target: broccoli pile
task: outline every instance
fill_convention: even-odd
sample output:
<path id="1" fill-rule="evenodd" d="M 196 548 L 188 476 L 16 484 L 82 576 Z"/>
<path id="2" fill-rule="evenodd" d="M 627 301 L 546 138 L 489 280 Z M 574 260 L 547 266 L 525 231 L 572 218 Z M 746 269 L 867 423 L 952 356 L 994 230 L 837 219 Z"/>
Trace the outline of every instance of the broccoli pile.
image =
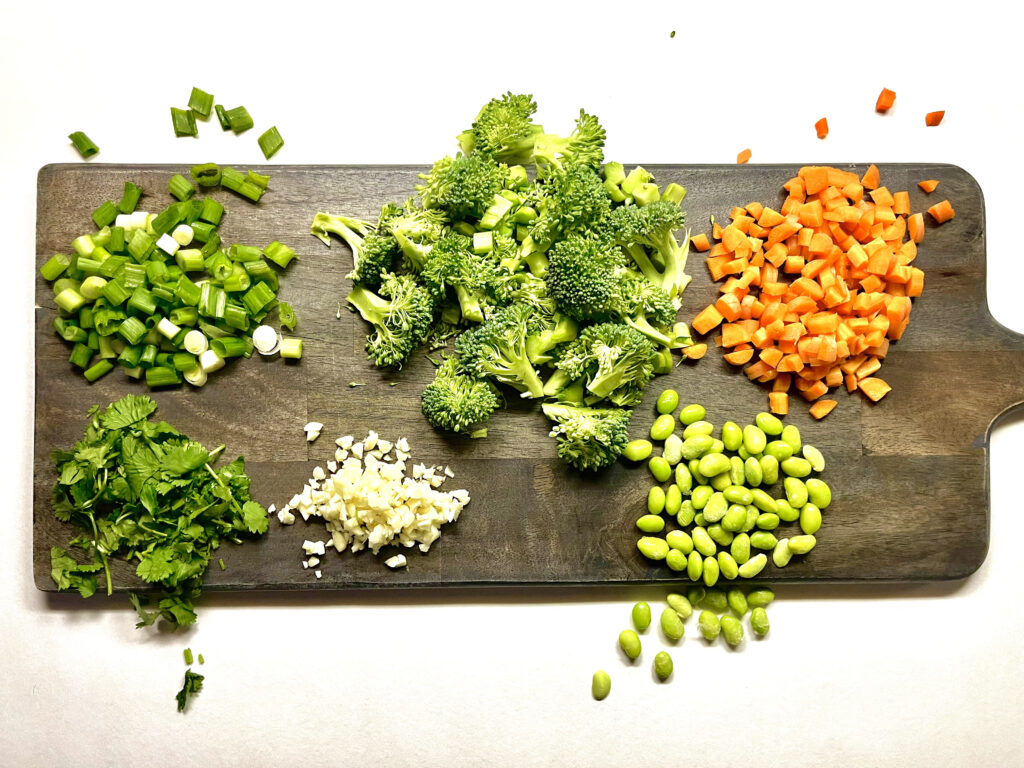
<path id="1" fill-rule="evenodd" d="M 315 215 L 311 232 L 330 246 L 333 235 L 346 243 L 352 254 L 350 304 L 371 327 L 365 350 L 376 367 L 400 369 L 417 349 L 454 338 L 454 354 L 445 357 L 422 396 L 422 414 L 437 429 L 476 436 L 487 433 L 483 425 L 509 394 L 541 401 L 561 458 L 580 470 L 598 470 L 614 462 L 623 450 L 632 413 L 652 376 L 673 370 L 673 352 L 692 344 L 688 328 L 676 318 L 689 277 L 684 271 L 689 240 L 681 204 L 687 190 L 673 182 L 661 190 L 648 170 L 604 161 L 605 131 L 597 118 L 583 110 L 567 136 L 547 132 L 533 121 L 538 107 L 532 96 L 508 93 L 485 104 L 470 127 L 457 136 L 458 151 L 435 162 L 406 201 L 385 204 L 376 222 L 323 212 Z"/>

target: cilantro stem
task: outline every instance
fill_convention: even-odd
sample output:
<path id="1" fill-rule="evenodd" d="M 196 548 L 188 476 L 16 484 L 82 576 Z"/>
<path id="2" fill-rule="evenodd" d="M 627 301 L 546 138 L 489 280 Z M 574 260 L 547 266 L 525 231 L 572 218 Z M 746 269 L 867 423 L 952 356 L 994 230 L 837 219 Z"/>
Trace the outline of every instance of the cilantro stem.
<path id="1" fill-rule="evenodd" d="M 242 508 L 238 504 L 229 488 L 214 470 L 210 467 L 209 463 L 203 465 L 217 483 L 228 493 L 228 500 L 234 510 L 240 515 L 244 515 Z"/>

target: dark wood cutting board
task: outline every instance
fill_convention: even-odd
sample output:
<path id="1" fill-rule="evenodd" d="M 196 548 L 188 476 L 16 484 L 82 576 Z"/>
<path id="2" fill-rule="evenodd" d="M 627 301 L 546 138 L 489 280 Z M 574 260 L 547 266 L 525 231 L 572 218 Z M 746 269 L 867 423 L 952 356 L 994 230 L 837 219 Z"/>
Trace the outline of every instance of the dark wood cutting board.
<path id="1" fill-rule="evenodd" d="M 257 206 L 220 189 L 211 193 L 228 207 L 221 230 L 226 241 L 264 245 L 276 239 L 291 245 L 300 255 L 283 281 L 281 294 L 297 311 L 306 353 L 297 366 L 266 358 L 239 361 L 200 388 L 153 392 L 161 417 L 210 447 L 226 443 L 225 457 L 245 456 L 257 500 L 282 506 L 334 452 L 334 437 L 376 430 L 385 438 L 408 437 L 416 461 L 451 465 L 456 476 L 445 488 L 467 487 L 473 500 L 425 556 L 408 550 L 409 568 L 392 573 L 373 555 L 327 552 L 319 581 L 301 566 L 303 539 L 327 539 L 321 523 L 280 526 L 275 519 L 263 540 L 220 549 L 228 569 L 211 568 L 205 581 L 210 589 L 311 589 L 459 585 L 623 584 L 678 581 L 680 577 L 638 555 L 634 520 L 643 512 L 651 479 L 646 469 L 616 465 L 600 475 L 583 477 L 557 459 L 547 421 L 536 406 L 510 397 L 508 410 L 494 414 L 485 440 L 439 435 L 421 417 L 418 396 L 434 372 L 425 354 L 416 354 L 401 373 L 383 373 L 371 367 L 362 350 L 367 327 L 356 314 L 337 311 L 349 288 L 350 252 L 342 242 L 328 248 L 308 232 L 315 212 L 328 211 L 374 219 L 383 202 L 408 198 L 421 167 L 266 166 L 271 188 Z M 882 181 L 892 190 L 908 189 L 915 212 L 947 196 L 958 213 L 949 224 L 928 227 L 917 262 L 926 272 L 925 294 L 915 301 L 912 321 L 879 372 L 894 390 L 877 405 L 840 390 L 837 410 L 817 423 L 797 397 L 787 419 L 829 458 L 823 477 L 835 491 L 815 551 L 780 570 L 768 567 L 762 577 L 774 581 L 895 581 L 960 579 L 975 571 L 985 558 L 989 533 L 988 434 L 995 418 L 1024 400 L 1024 338 L 995 323 L 986 304 L 985 224 L 982 192 L 970 174 L 953 165 L 882 165 Z M 69 347 L 51 329 L 55 310 L 50 287 L 37 275 L 34 518 L 34 570 L 37 587 L 50 591 L 49 549 L 72 534 L 52 516 L 49 499 L 56 476 L 48 454 L 81 438 L 88 407 L 149 390 L 116 370 L 91 386 L 68 364 Z M 148 192 L 139 208 L 157 212 L 169 202 L 167 179 L 187 167 L 72 164 L 44 166 L 38 177 L 37 266 L 92 226 L 88 215 L 102 200 L 119 198 L 124 181 L 133 180 Z M 732 207 L 753 201 L 781 205 L 781 187 L 798 166 L 649 166 L 661 184 L 676 181 L 690 190 L 684 204 L 694 233 L 709 230 L 709 216 L 725 221 Z M 653 419 L 653 402 L 664 388 L 677 388 L 683 401 L 703 403 L 712 421 L 748 423 L 766 406 L 767 391 L 725 363 L 714 346 L 705 358 L 655 379 L 633 419 L 633 434 L 644 437 Z M 691 253 L 682 319 L 688 320 L 717 294 L 701 255 Z M 118 589 L 138 587 L 133 566 L 116 562 L 113 576 Z M 302 427 L 311 419 L 325 424 L 321 439 L 308 445 Z M 927 197 L 915 184 L 928 177 L 940 180 L 939 190 Z M 865 164 L 841 166 L 862 173 Z"/>

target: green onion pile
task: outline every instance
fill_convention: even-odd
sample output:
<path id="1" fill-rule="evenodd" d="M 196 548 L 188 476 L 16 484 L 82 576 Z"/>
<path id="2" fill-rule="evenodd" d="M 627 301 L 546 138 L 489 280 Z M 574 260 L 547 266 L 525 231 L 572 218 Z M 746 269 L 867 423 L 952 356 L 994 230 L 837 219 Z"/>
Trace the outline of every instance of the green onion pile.
<path id="1" fill-rule="evenodd" d="M 96 230 L 74 239 L 71 254 L 56 253 L 41 267 L 41 275 L 52 284 L 59 315 L 53 321 L 55 332 L 73 346 L 69 361 L 92 383 L 120 366 L 130 378 L 144 379 L 151 388 L 181 385 L 183 380 L 199 387 L 231 358 L 250 357 L 254 349 L 252 334 L 276 309 L 279 326 L 292 331 L 297 320 L 291 307 L 278 299 L 279 274 L 296 256 L 294 249 L 276 241 L 263 248 L 240 244 L 224 245 L 218 230 L 226 209 L 212 197 L 197 197 L 192 181 L 180 174 L 173 175 L 167 189 L 177 200 L 156 215 L 136 210 L 144 191 L 133 182 L 126 182 L 121 200 L 104 202 L 91 213 Z M 254 202 L 260 199 L 270 180 L 267 176 L 209 164 L 192 168 L 192 176 L 201 187 L 223 186 Z M 282 357 L 301 358 L 301 339 L 282 339 L 279 350 Z"/>

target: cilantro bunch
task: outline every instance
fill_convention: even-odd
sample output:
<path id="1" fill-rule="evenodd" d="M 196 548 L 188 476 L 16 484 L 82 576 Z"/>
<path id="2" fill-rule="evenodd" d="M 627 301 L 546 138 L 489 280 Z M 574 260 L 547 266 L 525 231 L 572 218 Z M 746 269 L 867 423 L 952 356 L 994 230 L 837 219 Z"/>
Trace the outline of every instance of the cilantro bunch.
<path id="1" fill-rule="evenodd" d="M 60 590 L 76 589 L 85 598 L 97 592 L 99 572 L 103 571 L 107 595 L 113 590 L 108 560 L 116 557 L 137 563 L 136 575 L 156 588 L 156 608 L 150 609 L 148 600 L 132 592 L 129 599 L 141 617 L 137 626 L 149 626 L 161 617 L 175 627 L 195 623 L 194 601 L 201 591 L 203 575 L 223 539 L 242 544 L 243 536 L 264 534 L 268 528 L 266 509 L 251 499 L 242 456 L 217 470 L 213 466 L 223 449 L 223 445 L 211 452 L 164 421 L 150 420 L 158 405 L 148 396 L 127 395 L 102 411 L 98 405 L 89 410 L 89 423 L 82 439 L 69 451 L 52 452 L 59 477 L 52 494 L 55 517 L 84 531 L 67 544 L 85 555 L 84 563 L 59 546 L 51 549 L 51 575 Z"/>

